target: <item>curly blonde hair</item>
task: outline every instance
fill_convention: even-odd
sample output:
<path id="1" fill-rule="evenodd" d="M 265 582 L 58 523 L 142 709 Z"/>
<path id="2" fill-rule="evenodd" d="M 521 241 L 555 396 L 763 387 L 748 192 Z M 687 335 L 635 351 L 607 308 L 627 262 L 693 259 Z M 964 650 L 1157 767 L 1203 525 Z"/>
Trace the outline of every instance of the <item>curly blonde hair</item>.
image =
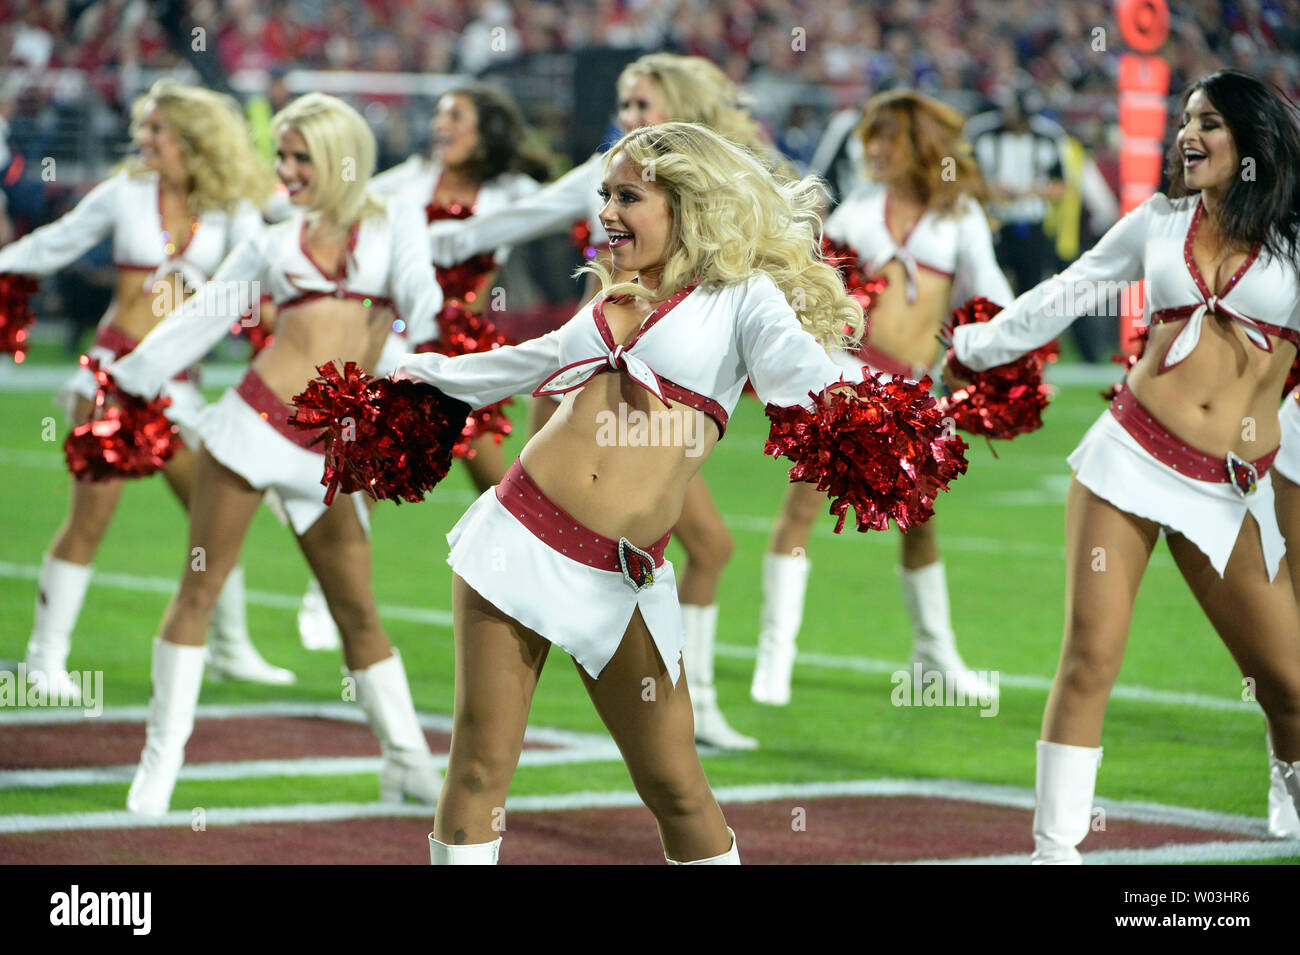
<path id="1" fill-rule="evenodd" d="M 814 176 L 792 181 L 773 175 L 754 154 L 699 124 L 672 122 L 644 127 L 623 136 L 606 154 L 606 167 L 624 153 L 646 181 L 666 195 L 672 220 L 669 250 L 658 287 L 652 291 L 635 282 L 615 282 L 612 268 L 594 260 L 579 270 L 596 274 L 606 295 L 630 294 L 660 303 L 688 284 L 731 285 L 763 272 L 787 297 L 804 328 L 828 348 L 846 347 L 860 338 L 864 327 L 861 305 L 846 292 L 839 272 L 825 262 L 820 254 L 821 220 L 817 211 L 825 201 L 825 186 Z"/>
<path id="2" fill-rule="evenodd" d="M 740 90 L 718 66 L 704 58 L 666 53 L 651 53 L 640 57 L 624 68 L 617 81 L 618 96 L 625 97 L 638 78 L 646 77 L 654 83 L 663 96 L 665 109 L 670 121 L 695 123 L 711 129 L 730 141 L 746 148 L 773 166 L 779 158 L 762 134 L 759 125 L 750 115 L 751 98 Z"/>
<path id="3" fill-rule="evenodd" d="M 982 201 L 987 198 L 987 187 L 974 156 L 972 146 L 963 136 L 964 118 L 959 111 L 934 99 L 909 90 L 896 90 L 876 95 L 867 102 L 856 132 L 864 146 L 878 138 L 892 142 L 906 157 L 908 187 L 929 207 L 942 214 L 954 213 L 963 195 Z"/>
<path id="4" fill-rule="evenodd" d="M 198 215 L 210 210 L 229 209 L 245 199 L 260 207 L 270 195 L 274 187 L 274 177 L 255 149 L 248 126 L 234 98 L 202 88 L 185 85 L 169 79 L 161 79 L 133 102 L 131 129 L 133 137 L 152 109 L 157 108 L 167 128 L 177 137 L 191 182 L 187 203 L 191 214 Z M 120 167 L 135 175 L 149 172 L 137 155 L 125 161 Z"/>
<path id="5" fill-rule="evenodd" d="M 367 190 L 375 168 L 377 148 L 373 133 L 363 117 L 353 108 L 338 98 L 323 93 L 309 93 L 295 99 L 278 112 L 271 120 L 271 133 L 277 137 L 286 129 L 294 129 L 304 138 L 316 176 L 315 196 L 306 217 L 310 223 L 323 222 L 345 228 L 366 217 L 384 215 L 384 204 Z"/>

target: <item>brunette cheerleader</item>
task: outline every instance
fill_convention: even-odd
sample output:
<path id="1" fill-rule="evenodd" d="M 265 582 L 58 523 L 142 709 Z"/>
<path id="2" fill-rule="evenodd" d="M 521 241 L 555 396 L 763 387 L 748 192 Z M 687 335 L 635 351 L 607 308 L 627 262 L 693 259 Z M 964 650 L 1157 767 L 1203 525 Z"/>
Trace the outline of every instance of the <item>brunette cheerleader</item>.
<path id="1" fill-rule="evenodd" d="M 868 337 L 856 353 L 840 352 L 836 359 L 848 369 L 918 380 L 940 358 L 937 334 L 956 297 L 979 295 L 1003 306 L 1014 298 L 993 254 L 991 232 L 979 202 L 985 187 L 968 145 L 961 137 L 963 117 L 950 107 L 912 91 L 879 94 L 867 103 L 857 130 L 876 189 L 854 192 L 839 205 L 824 225 L 826 238 L 852 269 L 881 276 L 888 282 L 870 305 Z M 793 484 L 777 519 L 763 569 L 763 600 L 758 656 L 751 688 L 754 701 L 781 706 L 790 702 L 792 671 L 810 564 L 806 552 L 812 525 L 823 509 L 821 497 L 809 484 Z M 901 534 L 899 581 L 914 631 L 913 661 L 970 697 L 995 696 L 997 691 L 965 666 L 955 646 L 944 567 L 931 520 Z"/>
<path id="2" fill-rule="evenodd" d="M 93 189 L 69 214 L 0 250 L 0 272 L 44 276 L 68 265 L 109 235 L 118 272 L 114 299 L 99 326 L 89 357 L 104 363 L 130 352 L 168 310 L 202 284 L 237 242 L 263 229 L 257 206 L 270 194 L 271 182 L 253 148 L 242 116 L 233 100 L 208 91 L 162 79 L 132 105 L 132 130 L 138 152 L 110 178 Z M 58 696 L 77 703 L 77 689 L 65 672 L 70 643 L 92 572 L 92 563 L 124 489 L 121 480 L 96 481 L 73 481 L 69 513 L 44 558 L 38 581 L 34 623 L 25 658 L 30 678 Z M 212 618 L 210 674 L 270 684 L 293 683 L 293 673 L 265 662 L 249 639 L 244 600 L 243 569 L 235 566 L 217 598 Z M 75 427 L 92 418 L 96 384 L 90 372 L 82 368 L 58 395 Z M 176 497 L 188 508 L 195 467 L 194 452 L 182 447 L 162 471 Z M 195 368 L 182 364 L 165 388 L 174 405 L 194 411 L 202 405 Z M 185 431 L 191 448 L 195 436 Z"/>
<path id="3" fill-rule="evenodd" d="M 190 546 L 206 550 L 206 570 L 196 571 L 189 562 L 154 643 L 153 686 L 146 745 L 126 803 L 131 811 L 149 815 L 166 812 L 193 723 L 203 665 L 204 632 L 222 582 L 236 561 L 248 527 L 264 491 L 275 490 L 341 632 L 344 658 L 358 698 L 382 744 L 381 798 L 392 801 L 411 796 L 432 805 L 441 784 L 415 713 L 402 662 L 380 623 L 370 583 L 370 548 L 364 523 L 369 513 L 349 496 L 322 504 L 323 454 L 309 446 L 313 438 L 288 426 L 286 399 L 301 389 L 322 363 L 341 357 L 374 368 L 389 328 L 391 307 L 409 324 L 416 341 L 429 337 L 442 298 L 430 268 L 425 224 L 418 211 L 398 199 L 381 202 L 366 191 L 375 156 L 374 137 L 358 113 L 334 97 L 313 93 L 294 101 L 274 118 L 279 174 L 301 215 L 269 227 L 260 237 L 240 243 L 191 301 L 168 317 L 135 351 L 111 365 L 110 375 L 124 391 L 151 399 L 174 372 L 210 349 L 242 303 L 237 300 L 264 288 L 278 307 L 275 336 L 238 385 L 200 415 L 195 425 L 201 440 L 191 511 Z"/>
<path id="4" fill-rule="evenodd" d="M 1300 343 L 1300 182 L 1294 160 L 1300 153 L 1300 125 L 1280 98 L 1249 74 L 1223 70 L 1195 82 L 1182 99 L 1180 130 L 1170 156 L 1171 198 L 1159 193 L 1128 214 L 1074 265 L 1023 295 L 991 322 L 956 329 L 947 378 L 957 386 L 969 370 L 998 366 L 1053 338 L 1074 319 L 1070 302 L 1094 300 L 1099 290 L 1145 278 L 1150 342 L 1115 399 L 1069 459 L 1075 473 L 1066 504 L 1067 583 L 1064 645 L 1038 743 L 1034 863 L 1079 863 L 1077 845 L 1089 830 L 1105 707 L 1121 663 L 1139 583 L 1162 528 L 1183 577 L 1255 692 L 1268 720 L 1275 768 L 1294 804 L 1300 800 L 1300 616 L 1276 516 L 1270 467 L 1280 438 L 1276 401 Z M 1254 175 L 1242 175 L 1244 159 L 1251 158 Z"/>

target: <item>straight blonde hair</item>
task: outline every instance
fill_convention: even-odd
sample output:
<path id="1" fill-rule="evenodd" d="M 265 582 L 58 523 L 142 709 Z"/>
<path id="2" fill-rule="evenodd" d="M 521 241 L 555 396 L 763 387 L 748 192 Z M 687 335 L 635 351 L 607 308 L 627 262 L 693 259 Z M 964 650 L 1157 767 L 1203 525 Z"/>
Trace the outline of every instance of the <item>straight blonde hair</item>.
<path id="1" fill-rule="evenodd" d="M 366 217 L 384 215 L 384 205 L 367 190 L 376 164 L 376 142 L 369 126 L 357 111 L 338 98 L 323 93 L 309 93 L 295 99 L 278 112 L 271 120 L 271 135 L 278 137 L 286 130 L 293 129 L 303 137 L 316 175 L 315 197 L 306 218 L 313 224 L 320 222 L 346 228 Z"/>

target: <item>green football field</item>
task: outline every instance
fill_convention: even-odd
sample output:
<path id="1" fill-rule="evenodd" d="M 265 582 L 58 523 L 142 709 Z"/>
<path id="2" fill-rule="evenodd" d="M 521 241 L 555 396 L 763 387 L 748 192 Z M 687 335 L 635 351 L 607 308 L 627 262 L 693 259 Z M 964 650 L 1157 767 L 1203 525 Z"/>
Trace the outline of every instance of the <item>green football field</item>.
<path id="1" fill-rule="evenodd" d="M 895 577 L 898 532 L 833 535 L 830 516 L 817 527 L 810 548 L 812 568 L 791 706 L 763 707 L 748 698 L 759 618 L 761 559 L 786 481 L 784 464 L 762 455 L 767 423 L 757 402 L 743 398 L 724 439 L 703 470 L 737 543 L 720 591 L 717 680 L 721 705 L 734 726 L 762 741 L 757 753 L 704 756 L 714 787 L 878 779 L 957 780 L 1033 789 L 1034 744 L 1061 640 L 1064 573 L 1063 506 L 1069 474 L 1065 456 L 1104 408 L 1096 385 L 1062 385 L 1041 432 L 998 444 L 996 459 L 982 439 L 972 444 L 969 470 L 939 502 L 937 526 L 948 575 L 960 650 L 971 667 L 999 671 L 1002 695 L 996 716 L 982 716 L 979 707 L 896 707 L 891 672 L 906 665 L 911 635 Z M 1140 594 L 1124 667 L 1107 716 L 1099 797 L 1263 818 L 1267 783 L 1264 723 L 1258 708 L 1242 701 L 1241 677 L 1161 544 L 1154 555 Z M 184 517 L 161 479 L 135 481 L 128 489 L 95 564 L 97 572 L 74 637 L 70 669 L 103 670 L 106 707 L 142 706 L 149 700 L 150 642 L 187 555 Z M 468 476 L 459 468 L 422 505 L 382 505 L 374 515 L 374 586 L 389 634 L 404 655 L 416 705 L 422 712 L 449 714 L 453 696 L 453 648 L 445 533 L 474 498 Z M 31 623 L 35 570 L 66 509 L 69 480 L 62 462 L 63 421 L 46 391 L 8 390 L 0 393 L 0 459 L 8 484 L 0 543 L 0 659 L 21 660 Z M 295 606 L 308 578 L 305 563 L 287 530 L 263 507 L 244 548 L 254 640 L 268 660 L 295 670 L 300 681 L 290 688 L 207 682 L 202 704 L 247 704 L 283 701 L 339 703 L 342 689 L 339 655 L 304 650 L 296 633 Z M 182 781 L 172 805 L 231 807 L 374 800 L 374 773 Z M 121 810 L 127 783 L 114 781 L 73 785 L 0 786 L 0 817 Z M 604 733 L 570 660 L 552 653 L 532 708 L 532 724 L 578 733 Z M 607 759 L 588 763 L 520 766 L 511 796 L 632 789 L 622 763 Z M 49 442 L 45 418 L 57 421 L 57 440 Z M 683 554 L 675 542 L 668 553 L 679 565 Z M 517 453 L 524 436 L 518 431 L 509 445 Z"/>

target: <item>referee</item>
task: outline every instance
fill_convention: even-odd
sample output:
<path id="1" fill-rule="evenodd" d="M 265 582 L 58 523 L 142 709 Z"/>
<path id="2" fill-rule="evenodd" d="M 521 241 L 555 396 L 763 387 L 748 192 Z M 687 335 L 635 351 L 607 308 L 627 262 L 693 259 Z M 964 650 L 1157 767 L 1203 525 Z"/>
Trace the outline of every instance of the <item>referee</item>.
<path id="1" fill-rule="evenodd" d="M 1043 108 L 1040 95 L 1032 89 L 1005 90 L 999 109 L 977 115 L 969 120 L 965 132 L 990 191 L 989 214 L 999 224 L 996 249 L 998 262 L 1008 272 L 1017 295 L 1037 285 L 1056 265 L 1053 242 L 1046 237 L 1043 224 L 1050 203 L 1060 199 L 1065 191 L 1061 146 L 1065 131 L 1056 123 L 1036 114 Z"/>

